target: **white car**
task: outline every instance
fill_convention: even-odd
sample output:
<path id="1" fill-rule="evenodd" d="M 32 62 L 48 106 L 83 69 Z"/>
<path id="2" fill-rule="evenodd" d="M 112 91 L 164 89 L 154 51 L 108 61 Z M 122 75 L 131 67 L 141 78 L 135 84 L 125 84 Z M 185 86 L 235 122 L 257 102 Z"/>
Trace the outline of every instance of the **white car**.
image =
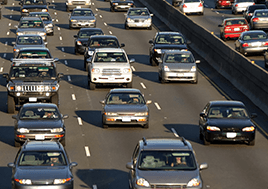
<path id="1" fill-rule="evenodd" d="M 255 5 L 254 0 L 235 0 L 232 6 L 232 14 L 236 14 L 235 15 L 239 13 L 243 13 L 245 10 L 246 12 L 246 10 L 248 6 Z"/>
<path id="2" fill-rule="evenodd" d="M 182 12 L 187 14 L 192 13 L 198 13 L 202 15 L 203 15 L 204 9 L 203 3 L 204 3 L 203 1 L 199 0 L 183 0 L 179 7 L 179 8 Z"/>

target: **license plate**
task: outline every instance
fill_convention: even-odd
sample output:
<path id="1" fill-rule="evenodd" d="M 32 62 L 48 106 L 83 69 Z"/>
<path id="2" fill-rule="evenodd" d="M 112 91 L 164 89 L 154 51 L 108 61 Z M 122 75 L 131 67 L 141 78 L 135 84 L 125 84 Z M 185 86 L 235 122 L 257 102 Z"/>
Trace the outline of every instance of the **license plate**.
<path id="1" fill-rule="evenodd" d="M 110 81 L 114 81 L 116 79 L 113 77 L 109 77 L 108 80 Z"/>
<path id="2" fill-rule="evenodd" d="M 260 42 L 254 42 L 256 43 L 251 43 L 252 46 L 261 46 L 262 43 Z"/>
<path id="3" fill-rule="evenodd" d="M 131 122 L 131 118 L 129 117 L 123 117 L 122 120 L 122 122 Z"/>
<path id="4" fill-rule="evenodd" d="M 184 73 L 178 73 L 177 75 L 178 77 L 183 76 L 184 76 Z"/>
<path id="5" fill-rule="evenodd" d="M 36 102 L 37 100 L 37 98 L 33 97 L 29 97 L 29 102 Z"/>
<path id="6" fill-rule="evenodd" d="M 83 23 L 80 23 L 81 26 L 85 26 L 87 24 Z"/>
<path id="7" fill-rule="evenodd" d="M 76 6 L 76 8 L 81 8 L 81 6 Z"/>
<path id="8" fill-rule="evenodd" d="M 231 132 L 227 132 L 226 135 L 227 138 L 234 138 L 238 135 L 235 133 Z"/>
<path id="9" fill-rule="evenodd" d="M 142 24 L 144 23 L 138 23 L 135 25 L 140 26 L 144 25 Z"/>
<path id="10" fill-rule="evenodd" d="M 43 135 L 35 135 L 35 140 L 44 140 L 45 138 L 45 136 Z"/>
<path id="11" fill-rule="evenodd" d="M 240 31 L 240 28 L 234 28 L 234 31 Z"/>

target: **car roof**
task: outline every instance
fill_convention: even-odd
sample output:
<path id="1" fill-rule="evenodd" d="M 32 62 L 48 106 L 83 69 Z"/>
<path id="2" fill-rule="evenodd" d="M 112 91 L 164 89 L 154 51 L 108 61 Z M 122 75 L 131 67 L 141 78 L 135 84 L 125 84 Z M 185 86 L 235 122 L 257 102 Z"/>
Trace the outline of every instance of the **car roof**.
<path id="1" fill-rule="evenodd" d="M 50 107 L 57 108 L 57 105 L 56 105 L 52 103 L 25 103 L 27 104 L 23 104 L 22 108 L 26 108 L 37 107 Z"/>
<path id="2" fill-rule="evenodd" d="M 242 103 L 244 102 L 239 101 L 227 100 L 221 100 L 217 101 L 210 101 L 211 106 L 246 106 Z"/>
<path id="3" fill-rule="evenodd" d="M 111 88 L 110 93 L 140 93 L 142 92 L 138 89 L 130 88 L 114 88 L 116 89 L 112 89 Z"/>
<path id="4" fill-rule="evenodd" d="M 183 35 L 179 32 L 175 32 L 165 31 L 160 31 L 162 32 L 157 32 L 157 34 L 164 34 L 168 35 L 172 34 Z"/>
<path id="5" fill-rule="evenodd" d="M 89 38 L 91 39 L 92 38 L 116 38 L 117 40 L 117 37 L 113 35 L 93 35 Z"/>
<path id="6" fill-rule="evenodd" d="M 100 49 L 95 49 L 96 52 L 125 52 L 124 49 L 118 48 L 98 48 Z"/>
<path id="7" fill-rule="evenodd" d="M 50 151 L 63 151 L 63 149 L 61 145 L 60 146 L 59 142 L 55 141 L 29 141 L 25 142 L 21 149 L 23 150 L 21 151 L 47 151 L 45 150 Z"/>
<path id="8" fill-rule="evenodd" d="M 29 12 L 29 14 L 46 14 L 50 15 L 49 12 Z"/>
<path id="9" fill-rule="evenodd" d="M 264 12 L 262 11 L 268 12 L 268 9 L 257 9 L 253 12 Z"/>
<path id="10" fill-rule="evenodd" d="M 167 50 L 166 49 L 165 54 L 172 54 L 170 53 L 175 54 L 173 53 L 178 54 L 192 54 L 191 51 L 179 50 Z"/>
<path id="11" fill-rule="evenodd" d="M 82 31 L 87 30 L 85 31 L 90 30 L 96 31 L 97 30 L 103 31 L 102 30 L 101 28 L 82 28 L 78 31 Z"/>
<path id="12" fill-rule="evenodd" d="M 228 18 L 224 19 L 224 21 L 233 20 L 240 20 L 241 19 L 245 20 L 245 18 L 243 17 L 237 17 L 233 18 Z"/>
<path id="13" fill-rule="evenodd" d="M 252 30 L 248 31 L 242 32 L 243 35 L 253 33 L 266 33 L 262 30 Z"/>

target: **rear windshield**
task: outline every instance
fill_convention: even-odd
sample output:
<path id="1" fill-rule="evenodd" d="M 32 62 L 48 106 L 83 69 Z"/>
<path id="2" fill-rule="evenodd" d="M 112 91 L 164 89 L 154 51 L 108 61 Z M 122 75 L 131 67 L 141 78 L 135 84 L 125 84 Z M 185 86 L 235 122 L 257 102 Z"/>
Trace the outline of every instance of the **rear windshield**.
<path id="1" fill-rule="evenodd" d="M 243 36 L 243 40 L 246 41 L 250 40 L 263 39 L 267 39 L 267 35 L 264 33 L 254 33 L 250 34 L 247 34 Z"/>
<path id="2" fill-rule="evenodd" d="M 125 53 L 121 52 L 99 52 L 97 53 L 96 53 L 95 57 L 94 62 L 127 62 L 127 57 L 126 59 Z"/>
<path id="3" fill-rule="evenodd" d="M 100 30 L 91 30 L 93 31 L 87 30 L 89 31 L 80 31 L 78 35 L 79 38 L 88 38 L 93 35 L 103 35 L 103 32 Z"/>
<path id="4" fill-rule="evenodd" d="M 90 48 L 94 48 L 107 47 L 111 48 L 115 47 L 115 48 L 119 47 L 119 44 L 116 38 L 100 38 L 96 39 L 91 39 L 90 42 Z"/>
<path id="5" fill-rule="evenodd" d="M 225 24 L 227 25 L 225 26 L 234 25 L 246 25 L 247 23 L 245 19 L 238 19 L 236 20 L 227 20 Z"/>
<path id="6" fill-rule="evenodd" d="M 31 50 L 33 51 L 28 50 L 30 51 L 20 51 L 17 57 L 17 58 L 21 58 L 25 59 L 30 58 L 52 58 L 49 52 L 47 51 L 37 51 Z"/>
<path id="7" fill-rule="evenodd" d="M 256 17 L 268 17 L 268 11 L 256 11 L 255 14 Z"/>
<path id="8" fill-rule="evenodd" d="M 42 42 L 42 38 L 39 36 L 28 36 L 30 37 L 19 36 L 17 40 L 17 44 L 20 45 L 40 45 L 44 44 Z"/>
<path id="9" fill-rule="evenodd" d="M 182 35 L 177 35 L 165 34 L 161 34 L 157 36 L 155 42 L 157 44 L 183 44 L 185 43 L 184 39 Z"/>
<path id="10" fill-rule="evenodd" d="M 192 55 L 193 54 L 167 54 L 164 59 L 164 62 L 167 63 L 194 63 L 195 61 Z"/>
<path id="11" fill-rule="evenodd" d="M 43 24 L 41 20 L 23 20 L 22 22 L 21 20 L 19 27 L 22 28 L 44 28 Z"/>

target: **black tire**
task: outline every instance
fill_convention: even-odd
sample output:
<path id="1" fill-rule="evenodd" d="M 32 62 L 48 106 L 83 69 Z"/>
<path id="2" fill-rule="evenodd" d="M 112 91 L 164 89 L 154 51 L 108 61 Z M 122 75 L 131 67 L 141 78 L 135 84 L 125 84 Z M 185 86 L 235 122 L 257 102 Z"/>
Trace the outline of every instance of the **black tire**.
<path id="1" fill-rule="evenodd" d="M 90 81 L 88 81 L 88 86 L 90 90 L 95 90 L 96 88 L 96 84 L 95 84 Z"/>
<path id="2" fill-rule="evenodd" d="M 54 36 L 54 32 L 53 32 L 49 34 L 51 35 L 49 36 Z"/>
<path id="3" fill-rule="evenodd" d="M 199 134 L 199 139 L 202 140 L 203 140 L 203 136 L 201 132 L 201 130 Z"/>
<path id="4" fill-rule="evenodd" d="M 152 24 L 149 28 L 148 26 L 148 30 L 152 30 Z"/>
<path id="5" fill-rule="evenodd" d="M 17 147 L 21 147 L 21 143 L 16 141 L 15 139 L 14 144 L 14 146 Z"/>
<path id="6" fill-rule="evenodd" d="M 204 15 L 204 12 L 200 12 L 200 15 Z"/>
<path id="7" fill-rule="evenodd" d="M 248 142 L 249 147 L 250 146 L 254 146 L 255 144 L 255 139 L 253 140 Z"/>
<path id="8" fill-rule="evenodd" d="M 128 27 L 126 23 L 125 25 L 125 29 L 128 30 L 129 30 L 129 25 Z"/>
<path id="9" fill-rule="evenodd" d="M 75 48 L 74 53 L 75 55 L 79 55 L 81 53 L 77 52 L 77 49 Z"/>
<path id="10" fill-rule="evenodd" d="M 203 136 L 203 141 L 204 145 L 209 145 L 210 143 L 210 142 L 206 140 L 205 136 Z"/>
<path id="11" fill-rule="evenodd" d="M 167 82 L 162 78 L 161 79 L 161 83 L 164 84 Z"/>
<path id="12" fill-rule="evenodd" d="M 128 83 L 126 85 L 127 88 L 132 88 L 132 82 Z"/>
<path id="13" fill-rule="evenodd" d="M 161 78 L 159 74 L 158 73 L 158 78 L 159 82 L 161 82 Z"/>
<path id="14" fill-rule="evenodd" d="M 66 11 L 69 12 L 70 12 L 70 9 L 67 7 L 66 6 Z"/>
<path id="15" fill-rule="evenodd" d="M 143 126 L 144 129 L 148 129 L 149 127 L 149 123 L 148 123 L 144 125 Z"/>
<path id="16" fill-rule="evenodd" d="M 106 124 L 102 124 L 102 126 L 104 129 L 108 129 L 108 125 Z"/>
<path id="17" fill-rule="evenodd" d="M 56 104 L 58 107 L 58 102 L 59 98 L 58 97 L 58 93 L 57 93 L 51 97 L 51 103 Z"/>
<path id="18" fill-rule="evenodd" d="M 61 140 L 61 144 L 62 144 L 64 148 L 66 144 L 66 142 L 65 138 Z"/>
<path id="19" fill-rule="evenodd" d="M 15 101 L 13 97 L 9 95 L 8 94 L 7 107 L 7 112 L 10 113 L 15 113 Z"/>
<path id="20" fill-rule="evenodd" d="M 72 28 L 70 24 L 69 27 L 69 29 L 72 30 L 73 28 L 73 26 Z"/>
<path id="21" fill-rule="evenodd" d="M 157 66 L 157 63 L 152 59 L 154 58 L 150 58 L 150 64 L 153 66 Z"/>

